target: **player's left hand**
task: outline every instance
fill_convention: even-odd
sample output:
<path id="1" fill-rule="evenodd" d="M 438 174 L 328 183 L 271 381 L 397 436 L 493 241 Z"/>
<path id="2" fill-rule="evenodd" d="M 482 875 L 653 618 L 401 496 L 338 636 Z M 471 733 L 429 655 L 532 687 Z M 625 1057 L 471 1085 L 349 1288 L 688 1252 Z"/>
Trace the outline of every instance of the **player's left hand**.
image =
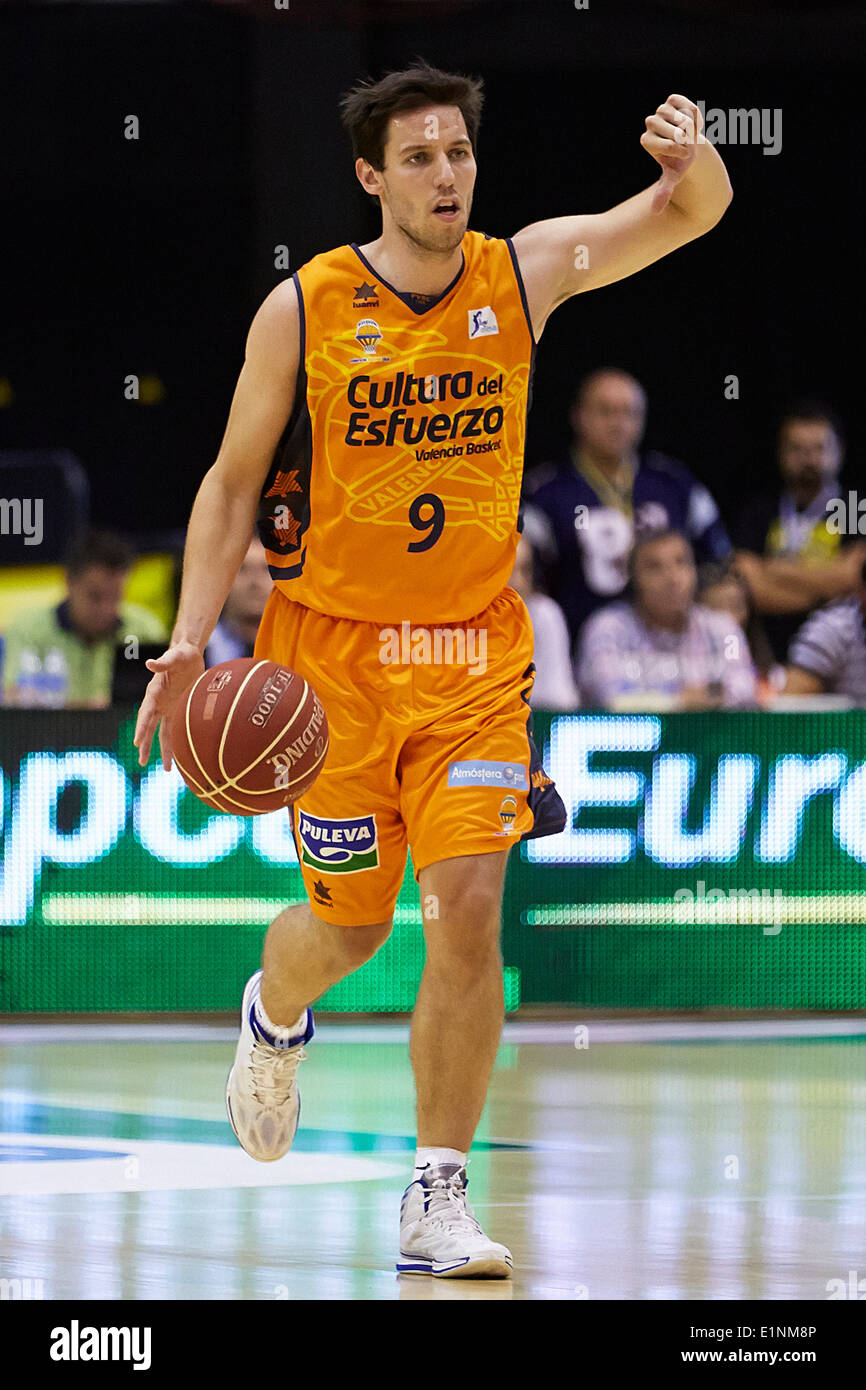
<path id="1" fill-rule="evenodd" d="M 669 202 L 674 188 L 687 172 L 694 160 L 703 123 L 701 112 L 694 102 L 679 94 L 673 94 L 657 108 L 656 112 L 645 119 L 646 131 L 640 138 L 641 145 L 662 166 L 662 176 L 655 188 L 651 208 L 653 213 L 661 213 Z"/>

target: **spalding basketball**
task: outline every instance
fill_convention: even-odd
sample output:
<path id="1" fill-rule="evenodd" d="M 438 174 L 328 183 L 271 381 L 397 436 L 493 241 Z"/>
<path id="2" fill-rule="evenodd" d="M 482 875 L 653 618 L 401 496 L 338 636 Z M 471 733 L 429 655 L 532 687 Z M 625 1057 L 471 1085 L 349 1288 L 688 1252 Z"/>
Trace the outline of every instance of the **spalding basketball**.
<path id="1" fill-rule="evenodd" d="M 271 812 L 293 803 L 311 788 L 325 761 L 329 740 L 327 717 L 320 700 L 306 680 L 290 670 L 269 660 L 240 658 L 228 661 L 204 671 L 172 718 L 170 732 L 174 760 L 186 785 L 205 804 L 236 815 L 251 816 Z"/>

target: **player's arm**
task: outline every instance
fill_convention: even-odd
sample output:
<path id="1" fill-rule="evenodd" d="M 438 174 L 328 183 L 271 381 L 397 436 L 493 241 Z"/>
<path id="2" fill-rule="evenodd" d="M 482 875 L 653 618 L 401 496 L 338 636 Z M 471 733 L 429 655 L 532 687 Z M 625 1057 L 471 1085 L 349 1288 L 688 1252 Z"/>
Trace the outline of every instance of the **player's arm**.
<path id="1" fill-rule="evenodd" d="M 134 739 L 142 765 L 148 761 L 153 735 L 159 725 L 163 766 L 171 768 L 171 749 L 166 720 L 204 668 L 203 653 L 249 545 L 261 491 L 276 448 L 292 410 L 299 359 L 299 314 L 295 283 L 288 279 L 275 288 L 258 310 L 248 334 L 244 364 L 235 389 L 226 430 L 216 461 L 205 475 L 195 499 L 187 532 L 180 603 L 168 650 L 160 659 L 146 662 L 153 675 L 140 708 Z"/>
<path id="2" fill-rule="evenodd" d="M 663 169 L 659 182 L 603 213 L 560 217 L 534 223 L 515 234 L 513 241 L 526 287 L 537 337 L 549 312 L 572 296 L 623 279 L 707 232 L 719 221 L 733 196 L 726 168 L 715 148 L 700 133 L 703 121 L 699 109 L 685 97 L 673 93 L 647 121 L 640 143 Z"/>

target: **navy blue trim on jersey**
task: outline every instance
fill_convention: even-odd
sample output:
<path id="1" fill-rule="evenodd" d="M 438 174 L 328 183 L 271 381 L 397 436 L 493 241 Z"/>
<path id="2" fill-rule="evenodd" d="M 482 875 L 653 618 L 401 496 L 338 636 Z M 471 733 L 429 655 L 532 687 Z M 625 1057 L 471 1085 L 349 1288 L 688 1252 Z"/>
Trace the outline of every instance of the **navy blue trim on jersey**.
<path id="1" fill-rule="evenodd" d="M 310 507 L 312 460 L 312 428 L 307 399 L 307 377 L 305 364 L 306 342 L 306 315 L 303 295 L 297 271 L 292 277 L 297 291 L 299 310 L 299 359 L 292 412 L 274 453 L 272 463 L 260 494 L 257 519 L 258 532 L 265 549 L 277 554 L 285 545 L 268 502 L 268 494 L 280 498 L 298 527 L 291 549 L 296 552 L 310 526 Z M 299 561 L 290 566 L 269 565 L 270 576 L 275 580 L 295 579 L 302 573 L 306 556 L 305 545 Z M 279 492 L 278 478 L 287 479 L 292 472 L 295 476 L 291 490 Z"/>
<path id="2" fill-rule="evenodd" d="M 298 272 L 294 272 L 292 278 L 295 284 L 299 306 L 299 368 L 303 369 L 305 374 L 306 319 L 305 305 Z"/>
<path id="3" fill-rule="evenodd" d="M 512 263 L 520 294 L 521 301 L 534 350 L 538 346 L 535 338 L 523 280 L 518 261 L 517 255 L 511 238 L 505 237 L 505 241 Z"/>
<path id="4" fill-rule="evenodd" d="M 556 789 L 556 785 L 544 771 L 542 761 L 533 738 L 532 712 L 530 708 L 526 729 L 526 735 L 529 747 L 529 773 L 530 789 L 528 797 L 528 805 L 533 814 L 533 827 L 521 835 L 520 840 L 526 840 L 560 833 L 566 828 L 567 814 L 565 805 Z M 532 681 L 521 693 L 521 697 L 528 706 L 536 668 L 533 661 L 524 674 L 524 681 L 532 677 Z M 545 781 L 536 786 L 532 778 L 540 772 Z"/>
<path id="5" fill-rule="evenodd" d="M 299 577 L 303 571 L 306 557 L 306 548 L 305 546 L 299 561 L 295 565 L 282 567 L 269 564 L 268 567 L 271 578 L 275 580 L 289 580 Z"/>
<path id="6" fill-rule="evenodd" d="M 505 242 L 508 249 L 519 291 L 525 317 L 530 336 L 531 346 L 524 425 L 524 459 L 525 457 L 525 447 L 528 431 L 528 418 L 533 398 L 534 378 L 536 365 L 537 347 L 525 292 L 525 287 L 519 266 L 515 249 L 511 238 L 504 238 Z M 522 507 L 518 508 L 517 533 L 521 534 L 523 530 L 523 522 Z"/>
<path id="7" fill-rule="evenodd" d="M 371 264 L 360 250 L 357 244 L 351 243 L 350 248 L 374 277 L 377 282 L 381 284 L 409 308 L 414 313 L 419 317 L 437 306 L 454 288 L 460 280 L 464 273 L 466 265 L 465 255 L 461 252 L 461 268 L 457 275 L 442 293 L 432 299 L 423 307 L 417 307 L 411 301 L 413 296 L 402 293 L 394 288 Z"/>

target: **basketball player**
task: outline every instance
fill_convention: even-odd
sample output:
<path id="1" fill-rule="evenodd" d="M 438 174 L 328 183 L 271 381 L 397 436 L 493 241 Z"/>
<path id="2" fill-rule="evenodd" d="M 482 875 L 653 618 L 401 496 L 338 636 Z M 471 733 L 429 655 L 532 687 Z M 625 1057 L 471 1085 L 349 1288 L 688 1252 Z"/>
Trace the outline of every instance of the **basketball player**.
<path id="1" fill-rule="evenodd" d="M 257 521 L 274 582 L 257 638 L 256 655 L 284 664 L 308 680 L 326 707 L 332 740 L 322 773 L 290 814 L 308 901 L 283 910 L 267 932 L 262 964 L 243 992 L 240 1039 L 228 1086 L 229 1119 L 244 1150 L 264 1163 L 282 1157 L 292 1145 L 299 1117 L 297 1066 L 313 1033 L 312 1002 L 374 955 L 389 935 L 409 845 L 422 905 L 427 956 L 413 1018 L 410 1051 L 417 1092 L 417 1166 L 401 1207 L 399 1271 L 439 1275 L 509 1277 L 512 1255 L 484 1234 L 466 1198 L 466 1159 L 485 1099 L 503 1022 L 500 912 L 508 849 L 519 840 L 561 831 L 566 811 L 529 737 L 533 637 L 525 605 L 507 581 L 514 564 L 526 421 L 535 351 L 550 312 L 572 296 L 620 280 L 710 230 L 733 197 L 722 160 L 700 133 L 700 112 L 686 97 L 672 94 L 647 120 L 641 144 L 663 169 L 659 181 L 606 212 L 540 221 L 503 240 L 469 229 L 483 84 L 420 63 L 349 92 L 342 105 L 361 187 L 381 205 L 382 236 L 319 254 L 271 291 L 254 317 L 221 451 L 198 490 L 189 525 L 180 606 L 170 648 L 156 660 L 134 738 L 144 765 L 159 724 L 163 765 L 172 766 L 167 720 L 203 669 L 203 652 Z M 667 344 L 673 362 L 685 345 Z"/>

